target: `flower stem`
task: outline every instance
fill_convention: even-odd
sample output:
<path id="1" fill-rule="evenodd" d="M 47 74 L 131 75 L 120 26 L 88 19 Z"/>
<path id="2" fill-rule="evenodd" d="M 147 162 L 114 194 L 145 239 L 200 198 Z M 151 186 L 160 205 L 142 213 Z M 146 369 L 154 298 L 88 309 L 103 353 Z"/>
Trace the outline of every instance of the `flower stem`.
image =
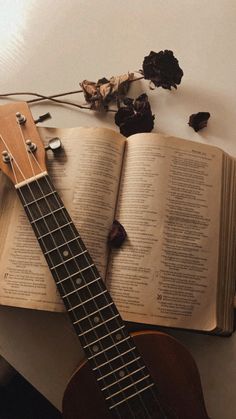
<path id="1" fill-rule="evenodd" d="M 54 95 L 51 95 L 47 97 L 47 98 L 51 99 L 64 96 L 78 93 L 82 93 L 84 91 L 82 90 L 75 90 L 77 91 L 72 91 L 58 94 Z M 40 98 L 29 100 L 28 103 L 38 102 L 41 101 L 46 100 L 44 96 L 38 95 L 41 96 Z"/>
<path id="2" fill-rule="evenodd" d="M 140 76 L 140 77 L 130 80 L 129 81 L 130 83 L 140 80 L 144 79 L 144 76 Z"/>
<path id="3" fill-rule="evenodd" d="M 34 92 L 13 92 L 2 94 L 0 94 L 0 98 L 3 97 L 15 96 L 20 95 L 32 96 L 36 96 L 36 98 L 28 100 L 27 103 L 29 104 L 36 103 L 42 101 L 48 100 L 53 101 L 57 103 L 63 104 L 76 107 L 82 109 L 86 109 L 91 110 L 91 108 L 86 106 L 79 105 L 69 101 L 63 101 L 55 98 L 74 94 L 79 93 L 83 93 L 83 90 L 79 90 L 71 91 L 53 95 L 48 96 L 44 95 Z M 140 80 L 144 78 L 144 76 L 140 76 L 140 77 L 133 79 L 129 81 L 131 83 Z M 112 109 L 108 109 L 107 112 L 115 112 L 118 110 Z"/>
<path id="4" fill-rule="evenodd" d="M 90 109 L 89 107 L 76 104 L 72 102 L 67 101 L 63 101 L 56 99 L 53 98 L 55 97 L 64 96 L 70 94 L 74 93 L 73 92 L 69 92 L 56 95 L 48 96 L 44 95 L 34 92 L 14 92 L 10 93 L 0 94 L 0 97 L 6 97 L 20 95 L 26 95 L 37 96 L 39 99 L 28 100 L 27 103 L 33 103 L 39 101 L 46 100 L 50 100 L 58 103 L 65 104 L 79 108 L 84 109 Z M 82 92 L 80 91 L 82 90 L 78 91 L 76 92 Z"/>

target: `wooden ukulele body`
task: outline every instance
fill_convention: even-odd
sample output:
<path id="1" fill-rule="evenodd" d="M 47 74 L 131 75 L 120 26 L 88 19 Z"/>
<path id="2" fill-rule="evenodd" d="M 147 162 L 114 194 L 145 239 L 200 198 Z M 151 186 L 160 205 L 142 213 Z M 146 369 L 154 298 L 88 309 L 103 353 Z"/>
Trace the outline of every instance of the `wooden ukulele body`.
<path id="1" fill-rule="evenodd" d="M 145 331 L 132 334 L 138 349 L 151 373 L 152 376 L 158 387 L 161 398 L 165 405 L 169 406 L 172 413 L 167 419 L 209 419 L 206 410 L 201 386 L 200 377 L 195 363 L 188 350 L 172 337 L 163 333 L 152 331 Z M 103 398 L 100 390 L 97 385 L 96 380 L 89 366 L 87 361 L 84 361 L 72 377 L 65 391 L 63 399 L 63 419 L 112 419 L 112 416 L 107 407 Z M 154 417 L 151 419 L 158 419 L 158 417 Z"/>

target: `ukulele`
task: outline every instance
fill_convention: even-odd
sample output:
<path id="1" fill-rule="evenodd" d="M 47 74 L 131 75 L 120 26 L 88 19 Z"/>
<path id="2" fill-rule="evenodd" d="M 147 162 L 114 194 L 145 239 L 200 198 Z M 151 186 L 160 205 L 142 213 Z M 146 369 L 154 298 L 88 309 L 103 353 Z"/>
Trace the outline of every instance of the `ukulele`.
<path id="1" fill-rule="evenodd" d="M 19 102 L 0 106 L 0 147 L 1 157 L 0 166 L 2 170 L 12 181 L 47 262 L 76 333 L 84 350 L 87 360 L 82 363 L 69 382 L 65 391 L 63 401 L 63 419 L 131 419 L 209 419 L 205 408 L 199 375 L 195 364 L 188 351 L 173 338 L 166 334 L 154 331 L 147 331 L 130 334 L 101 278 L 97 269 L 62 201 L 55 189 L 47 172 L 45 161 L 45 148 L 36 128 L 32 115 L 26 103 Z"/>

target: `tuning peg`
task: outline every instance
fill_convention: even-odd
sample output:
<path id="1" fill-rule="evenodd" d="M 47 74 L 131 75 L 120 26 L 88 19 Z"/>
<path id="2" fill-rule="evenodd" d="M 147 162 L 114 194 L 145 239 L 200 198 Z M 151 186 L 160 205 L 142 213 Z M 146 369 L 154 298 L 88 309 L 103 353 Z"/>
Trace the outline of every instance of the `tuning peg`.
<path id="1" fill-rule="evenodd" d="M 25 124 L 26 120 L 26 117 L 22 114 L 20 112 L 16 112 L 16 116 L 17 122 L 21 125 Z"/>
<path id="2" fill-rule="evenodd" d="M 62 144 L 60 138 L 56 137 L 50 139 L 47 146 L 45 146 L 45 150 L 51 150 L 54 152 L 52 153 L 56 153 L 60 151 L 61 151 L 62 147 Z"/>
<path id="3" fill-rule="evenodd" d="M 9 151 L 4 150 L 2 153 L 2 158 L 4 163 L 9 163 L 11 159 L 11 157 L 9 153 L 7 152 Z"/>
<path id="4" fill-rule="evenodd" d="M 33 152 L 37 150 L 37 147 L 35 143 L 31 143 L 33 142 L 29 139 L 25 141 L 27 142 L 26 143 L 28 147 L 28 149 L 32 152 Z"/>
<path id="5" fill-rule="evenodd" d="M 34 120 L 35 124 L 39 123 L 51 118 L 51 114 L 48 112 L 44 114 L 39 116 L 38 119 Z"/>

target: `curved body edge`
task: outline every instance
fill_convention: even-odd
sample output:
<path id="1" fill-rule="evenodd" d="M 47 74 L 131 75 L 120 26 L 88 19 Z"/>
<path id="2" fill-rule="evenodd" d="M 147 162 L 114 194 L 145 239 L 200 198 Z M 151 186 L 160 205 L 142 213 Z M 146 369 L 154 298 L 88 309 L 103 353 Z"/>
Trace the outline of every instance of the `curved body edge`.
<path id="1" fill-rule="evenodd" d="M 134 332 L 132 336 L 138 349 L 144 360 L 158 388 L 165 405 L 170 407 L 171 411 L 176 412 L 170 419 L 209 419 L 206 411 L 199 373 L 196 364 L 188 350 L 174 338 L 164 333 L 154 331 Z M 112 419 L 112 416 L 107 407 L 97 384 L 94 376 L 87 361 L 83 361 L 75 372 L 68 384 L 64 393 L 63 402 L 63 419 Z"/>

